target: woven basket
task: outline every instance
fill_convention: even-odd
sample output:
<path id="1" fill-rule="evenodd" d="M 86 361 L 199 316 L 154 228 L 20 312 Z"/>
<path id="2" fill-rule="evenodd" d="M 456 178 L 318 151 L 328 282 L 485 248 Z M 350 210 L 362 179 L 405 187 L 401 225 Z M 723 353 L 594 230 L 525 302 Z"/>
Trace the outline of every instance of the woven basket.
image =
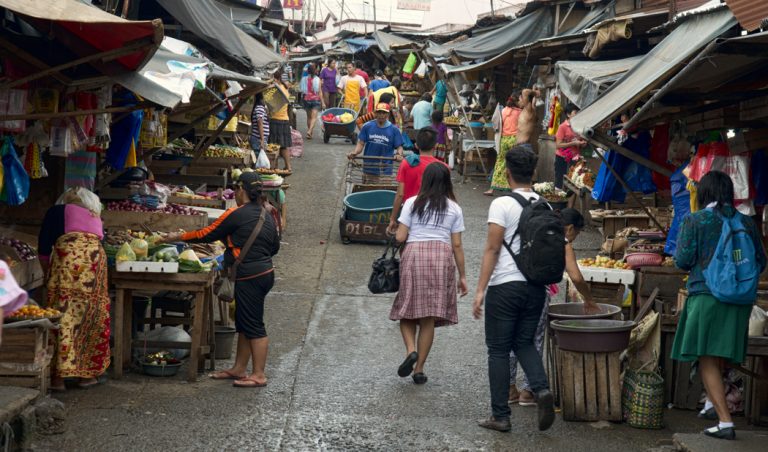
<path id="1" fill-rule="evenodd" d="M 622 393 L 622 410 L 625 421 L 632 427 L 644 429 L 663 429 L 664 389 L 664 381 L 662 377 L 654 372 L 628 370 L 624 374 Z"/>
<path id="2" fill-rule="evenodd" d="M 626 255 L 625 260 L 628 265 L 633 269 L 635 269 L 644 266 L 661 266 L 663 261 L 663 257 L 659 254 L 653 253 L 631 253 Z"/>

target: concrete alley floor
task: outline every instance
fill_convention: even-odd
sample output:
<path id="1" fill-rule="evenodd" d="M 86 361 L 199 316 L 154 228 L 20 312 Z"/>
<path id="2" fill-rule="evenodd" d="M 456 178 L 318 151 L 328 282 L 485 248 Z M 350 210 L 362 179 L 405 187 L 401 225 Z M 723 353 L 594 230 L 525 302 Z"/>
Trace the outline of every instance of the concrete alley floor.
<path id="1" fill-rule="evenodd" d="M 266 303 L 266 323 L 271 342 L 267 370 L 270 384 L 262 389 L 242 389 L 201 375 L 197 383 L 188 384 L 182 375 L 172 378 L 155 378 L 132 373 L 89 390 L 74 389 L 53 396 L 67 404 L 67 433 L 41 438 L 35 442 L 35 450 L 93 451 L 288 450 L 433 450 L 642 451 L 679 432 L 694 433 L 708 425 L 697 420 L 694 412 L 667 411 L 667 423 L 675 428 L 658 431 L 636 430 L 620 424 L 605 424 L 600 429 L 587 423 L 566 423 L 559 419 L 550 431 L 538 432 L 535 427 L 535 408 L 513 407 L 512 433 L 502 434 L 478 428 L 476 421 L 490 414 L 483 322 L 471 318 L 471 294 L 459 302 L 459 325 L 437 329 L 435 343 L 425 369 L 430 381 L 424 386 L 415 386 L 410 378 L 400 379 L 395 372 L 405 354 L 397 323 L 387 319 L 394 296 L 372 296 L 366 288 L 371 263 L 382 251 L 382 245 L 341 244 L 338 222 L 343 197 L 346 156 L 353 146 L 337 138 L 325 145 L 318 130 L 314 140 L 305 142 L 304 157 L 295 160 L 288 193 L 288 229 L 276 263 L 277 282 Z M 466 184 L 455 184 L 466 222 L 465 247 L 470 293 L 475 289 L 486 230 L 485 221 L 491 199 L 482 195 L 488 184 L 477 179 Z M 576 243 L 583 257 L 597 253 L 599 234 L 586 232 Z M 232 362 L 219 362 L 217 367 L 223 368 Z"/>

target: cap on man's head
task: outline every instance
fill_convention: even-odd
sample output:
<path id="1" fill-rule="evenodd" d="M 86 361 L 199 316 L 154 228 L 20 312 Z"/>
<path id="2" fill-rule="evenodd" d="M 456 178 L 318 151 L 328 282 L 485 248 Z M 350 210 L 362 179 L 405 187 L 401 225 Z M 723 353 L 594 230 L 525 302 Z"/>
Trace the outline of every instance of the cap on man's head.
<path id="1" fill-rule="evenodd" d="M 245 172 L 241 173 L 236 185 L 246 190 L 248 190 L 251 186 L 263 184 L 259 173 L 255 172 Z"/>
<path id="2" fill-rule="evenodd" d="M 385 112 L 389 113 L 391 111 L 391 107 L 390 104 L 383 102 L 379 102 L 376 106 L 375 111 L 378 112 Z"/>

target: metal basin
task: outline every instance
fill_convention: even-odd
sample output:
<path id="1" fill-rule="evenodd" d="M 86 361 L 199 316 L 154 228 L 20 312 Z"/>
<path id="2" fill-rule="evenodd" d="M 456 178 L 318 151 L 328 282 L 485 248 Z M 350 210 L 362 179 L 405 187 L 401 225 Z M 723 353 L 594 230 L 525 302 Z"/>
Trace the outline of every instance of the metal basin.
<path id="1" fill-rule="evenodd" d="M 621 312 L 621 308 L 613 305 L 598 303 L 597 305 L 600 309 L 600 313 L 590 314 L 584 312 L 584 303 L 562 303 L 560 304 L 550 304 L 548 314 L 550 320 L 592 319 L 606 319 L 617 318 Z"/>
<path id="2" fill-rule="evenodd" d="M 559 349 L 568 351 L 592 353 L 607 353 L 625 350 L 629 343 L 631 331 L 635 326 L 636 322 L 600 319 L 572 319 L 570 320 L 553 320 L 550 325 L 555 332 Z"/>

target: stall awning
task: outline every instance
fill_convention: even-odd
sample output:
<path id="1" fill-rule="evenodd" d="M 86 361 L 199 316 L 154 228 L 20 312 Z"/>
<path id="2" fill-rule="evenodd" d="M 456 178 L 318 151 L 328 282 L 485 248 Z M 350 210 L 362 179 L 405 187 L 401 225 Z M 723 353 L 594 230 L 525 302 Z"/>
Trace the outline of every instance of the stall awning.
<path id="1" fill-rule="evenodd" d="M 115 74 L 139 69 L 149 60 L 163 39 L 163 26 L 161 20 L 145 21 L 129 21 L 75 0 L 0 0 L 0 7 L 4 7 L 23 17 L 36 28 L 53 37 L 82 58 L 109 52 L 111 56 L 87 61 L 104 73 Z"/>
<path id="2" fill-rule="evenodd" d="M 716 109 L 768 95 L 768 75 L 765 71 L 768 67 L 768 55 L 764 50 L 768 45 L 768 31 L 757 34 L 727 39 L 719 39 L 711 43 L 701 52 L 690 63 L 659 90 L 626 124 L 625 128 L 672 114 L 676 117 L 694 110 Z M 751 119 L 745 116 L 744 120 Z"/>
<path id="3" fill-rule="evenodd" d="M 594 102 L 610 85 L 618 80 L 641 60 L 644 56 L 637 56 L 618 60 L 598 61 L 587 60 L 583 61 L 558 61 L 555 65 L 555 72 L 560 89 L 569 100 L 580 108 L 584 108 Z"/>
<path id="4" fill-rule="evenodd" d="M 399 53 L 397 49 L 393 49 L 393 47 L 406 47 L 415 44 L 414 42 L 396 35 L 378 30 L 373 33 L 373 37 L 382 53 L 388 56 L 394 53 Z M 410 49 L 406 49 L 405 52 L 411 51 Z"/>
<path id="5" fill-rule="evenodd" d="M 248 67 L 257 68 L 279 63 L 283 61 L 280 56 L 235 26 L 229 17 L 225 16 L 215 4 L 214 0 L 157 0 L 163 7 L 188 30 L 207 43 L 231 58 Z"/>
<path id="6" fill-rule="evenodd" d="M 689 17 L 656 46 L 633 68 L 629 71 L 599 98 L 593 103 L 578 113 L 570 122 L 576 133 L 585 136 L 592 135 L 593 128 L 622 111 L 631 107 L 651 90 L 660 85 L 680 69 L 683 64 L 687 61 L 706 44 L 724 33 L 737 23 L 732 13 L 726 7 L 708 13 Z"/>

